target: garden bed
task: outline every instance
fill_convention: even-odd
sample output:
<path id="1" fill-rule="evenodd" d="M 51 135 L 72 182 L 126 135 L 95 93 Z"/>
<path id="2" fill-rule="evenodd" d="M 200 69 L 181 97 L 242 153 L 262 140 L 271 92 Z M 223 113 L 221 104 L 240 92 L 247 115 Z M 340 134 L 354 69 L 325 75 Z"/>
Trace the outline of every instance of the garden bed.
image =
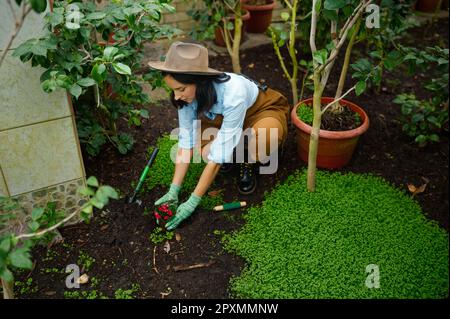
<path id="1" fill-rule="evenodd" d="M 219 213 L 201 209 L 174 231 L 175 235 L 170 241 L 170 251 L 166 253 L 162 244 L 155 246 L 148 237 L 156 226 L 154 218 L 143 213 L 153 207 L 152 203 L 167 191 L 164 187 L 158 187 L 138 197 L 143 203 L 126 204 L 125 198 L 112 202 L 102 211 L 97 211 L 91 223 L 68 226 L 61 230 L 65 244 L 52 246 L 50 254 L 46 247 L 38 247 L 33 254 L 36 263 L 32 272 L 24 271 L 19 274 L 17 280 L 23 283 L 29 278 L 34 279 L 22 292 L 17 291 L 19 298 L 63 298 L 66 290 L 64 269 L 69 264 L 84 264 L 91 281 L 76 293 L 66 297 L 98 298 L 103 296 L 111 298 L 128 296 L 139 298 L 228 298 L 230 277 L 239 275 L 245 264 L 243 260 L 223 250 L 221 240 L 223 234 L 240 228 L 243 224 L 242 209 Z M 368 92 L 358 97 L 349 94 L 348 99 L 362 106 L 371 120 L 370 128 L 361 138 L 353 159 L 343 172 L 368 173 L 382 177 L 400 189 L 407 190 L 407 184 L 422 185 L 425 179 L 429 181 L 424 192 L 415 197 L 428 218 L 435 221 L 448 231 L 449 227 L 448 206 L 448 135 L 443 137 L 441 142 L 420 149 L 403 133 L 397 119 L 401 109 L 391 101 L 402 91 L 415 91 L 419 97 L 424 97 L 422 80 L 427 76 L 419 73 L 412 79 L 401 69 L 383 77 L 382 91 L 378 94 Z M 149 146 L 155 146 L 157 139 L 163 134 L 169 132 L 178 125 L 176 110 L 165 101 L 157 105 L 148 105 L 150 117 L 142 120 L 142 127 L 129 129 L 125 121 L 121 123 L 123 130 L 132 134 L 136 142 L 132 152 L 124 156 L 119 154 L 113 147 L 106 146 L 98 157 L 92 158 L 83 153 L 87 176 L 95 175 L 101 183 L 113 186 L 125 195 L 131 194 L 147 159 L 146 154 Z M 251 195 L 241 196 L 235 187 L 236 169 L 231 173 L 231 178 L 219 175 L 211 190 L 222 190 L 224 201 L 245 200 L 250 205 L 258 205 L 264 199 L 264 192 L 271 191 L 275 184 L 284 180 L 296 170 L 307 166 L 297 158 L 294 127 L 290 126 L 288 140 L 276 174 L 260 176 L 257 192 Z M 265 45 L 242 52 L 242 72 L 258 80 L 263 79 L 271 87 L 290 97 L 290 87 L 282 73 L 271 45 Z M 438 21 L 430 31 L 427 44 L 432 45 L 443 38 L 448 49 L 448 19 Z M 229 56 L 219 56 L 211 60 L 210 67 L 231 71 Z M 339 79 L 330 78 L 330 86 L 324 94 L 334 92 Z M 178 266 L 198 266 L 199 268 L 176 271 Z M 139 288 L 132 289 L 132 284 L 139 284 Z M 185 189 L 182 199 L 188 194 Z M 412 30 L 409 34 L 415 34 L 417 30 Z"/>

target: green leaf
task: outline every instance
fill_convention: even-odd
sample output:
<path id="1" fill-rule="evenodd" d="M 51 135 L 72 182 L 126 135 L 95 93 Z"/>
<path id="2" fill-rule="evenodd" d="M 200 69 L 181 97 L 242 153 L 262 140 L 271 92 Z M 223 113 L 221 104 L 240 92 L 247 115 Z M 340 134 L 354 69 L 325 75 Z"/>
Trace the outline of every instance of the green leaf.
<path id="1" fill-rule="evenodd" d="M 104 51 L 103 55 L 104 57 L 107 61 L 111 61 L 114 56 L 119 50 L 119 49 L 113 46 L 109 46 L 105 48 Z"/>
<path id="2" fill-rule="evenodd" d="M 102 209 L 103 208 L 105 204 L 101 201 L 95 197 L 93 198 L 88 202 L 90 203 L 94 206 L 99 209 Z"/>
<path id="3" fill-rule="evenodd" d="M 14 279 L 12 272 L 7 268 L 5 267 L 4 269 L 0 268 L 0 278 L 7 282 L 12 282 Z"/>
<path id="4" fill-rule="evenodd" d="M 110 186 L 107 185 L 99 187 L 99 191 L 100 191 L 108 197 L 110 197 L 108 198 L 118 199 L 118 194 L 115 189 Z"/>
<path id="5" fill-rule="evenodd" d="M 148 110 L 144 109 L 141 109 L 140 112 L 140 116 L 147 119 L 149 118 L 149 114 Z"/>
<path id="6" fill-rule="evenodd" d="M 96 81 L 94 79 L 90 78 L 83 78 L 79 80 L 78 79 L 77 84 L 84 87 L 88 87 L 96 84 Z"/>
<path id="7" fill-rule="evenodd" d="M 38 13 L 41 13 L 45 11 L 47 7 L 47 0 L 29 0 L 30 3 L 33 10 Z"/>
<path id="8" fill-rule="evenodd" d="M 76 97 L 77 100 L 79 96 L 80 96 L 82 92 L 82 88 L 77 84 L 73 84 L 70 88 L 69 91 L 72 95 Z"/>
<path id="9" fill-rule="evenodd" d="M 366 87 L 366 82 L 364 81 L 360 81 L 356 84 L 355 91 L 356 95 L 358 96 L 360 95 L 365 91 Z"/>
<path id="10" fill-rule="evenodd" d="M 44 91 L 44 92 L 49 93 L 53 92 L 56 88 L 56 84 L 55 80 L 51 79 L 49 79 L 42 82 L 41 86 Z"/>
<path id="11" fill-rule="evenodd" d="M 328 53 L 327 50 L 324 49 L 316 51 L 313 55 L 313 60 L 317 63 L 322 65 L 326 63 Z"/>
<path id="12" fill-rule="evenodd" d="M 89 14 L 86 17 L 86 19 L 91 20 L 97 20 L 102 19 L 106 17 L 106 13 L 102 12 L 93 12 Z"/>
<path id="13" fill-rule="evenodd" d="M 9 254 L 9 258 L 13 266 L 19 268 L 31 269 L 33 264 L 30 258 L 30 255 L 27 248 L 18 248 Z"/>
<path id="14" fill-rule="evenodd" d="M 98 83 L 102 83 L 106 78 L 106 72 L 105 74 L 106 66 L 103 64 L 96 64 L 93 68 L 91 72 L 91 75 L 94 80 Z"/>
<path id="15" fill-rule="evenodd" d="M 0 252 L 7 253 L 11 248 L 11 241 L 9 236 L 7 236 L 7 237 L 1 240 L 0 243 Z"/>
<path id="16" fill-rule="evenodd" d="M 281 17 L 284 21 L 288 21 L 290 17 L 290 14 L 287 12 L 283 12 L 281 13 Z"/>
<path id="17" fill-rule="evenodd" d="M 324 4 L 324 8 L 327 10 L 335 10 L 343 8 L 346 4 L 346 0 L 325 0 Z"/>
<path id="18" fill-rule="evenodd" d="M 87 206 L 83 208 L 82 211 L 83 212 L 88 214 L 92 214 L 93 212 L 93 206 L 91 205 L 85 205 Z"/>
<path id="19" fill-rule="evenodd" d="M 99 184 L 97 178 L 94 176 L 90 176 L 92 177 L 89 177 L 87 181 L 86 180 L 87 185 L 95 187 L 99 187 Z"/>
<path id="20" fill-rule="evenodd" d="M 112 63 L 114 70 L 118 73 L 126 75 L 131 75 L 131 71 L 130 67 L 124 64 L 120 63 Z"/>
<path id="21" fill-rule="evenodd" d="M 31 215 L 33 220 L 38 220 L 44 213 L 44 209 L 40 207 L 38 208 L 34 208 L 32 211 Z"/>
<path id="22" fill-rule="evenodd" d="M 39 229 L 40 225 L 41 224 L 35 221 L 31 222 L 29 225 L 29 229 L 31 232 L 35 232 Z"/>
<path id="23" fill-rule="evenodd" d="M 27 41 L 18 46 L 14 51 L 12 57 L 21 56 L 32 52 L 32 48 L 34 44 L 36 41 L 35 39 L 31 39 Z"/>
<path id="24" fill-rule="evenodd" d="M 85 187 L 82 187 L 77 191 L 81 194 L 87 196 L 94 196 L 95 194 L 95 193 L 91 188 L 87 187 L 83 186 Z"/>

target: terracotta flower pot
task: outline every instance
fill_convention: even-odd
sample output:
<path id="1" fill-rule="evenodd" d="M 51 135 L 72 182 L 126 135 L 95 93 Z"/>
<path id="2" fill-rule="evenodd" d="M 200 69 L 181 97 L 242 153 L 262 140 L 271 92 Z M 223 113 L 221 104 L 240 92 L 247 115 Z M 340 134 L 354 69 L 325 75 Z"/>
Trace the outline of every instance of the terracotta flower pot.
<path id="1" fill-rule="evenodd" d="M 416 4 L 416 10 L 429 13 L 433 13 L 440 8 L 438 8 L 439 0 L 418 0 Z"/>
<path id="2" fill-rule="evenodd" d="M 362 123 L 358 128 L 346 131 L 336 131 L 320 130 L 317 160 L 317 167 L 329 169 L 337 169 L 345 166 L 350 161 L 357 144 L 359 137 L 369 128 L 369 118 L 362 108 L 346 100 L 341 100 L 341 104 L 346 106 L 361 116 Z M 310 98 L 300 102 L 292 109 L 291 116 L 291 121 L 297 128 L 297 148 L 298 154 L 301 160 L 308 163 L 309 143 L 312 127 L 299 119 L 297 115 L 297 108 L 303 103 L 308 105 L 312 105 L 314 99 Z M 333 101 L 335 98 L 323 97 L 321 101 L 324 106 Z"/>
<path id="3" fill-rule="evenodd" d="M 264 5 L 260 5 L 252 4 L 253 0 L 241 0 L 242 7 L 250 12 L 250 19 L 246 23 L 246 28 L 247 32 L 254 33 L 264 33 L 270 25 L 272 20 L 272 16 L 273 10 L 276 4 L 274 0 L 266 0 Z"/>
<path id="4" fill-rule="evenodd" d="M 225 40 L 222 34 L 221 27 L 220 29 L 219 27 L 215 29 L 215 36 L 214 43 L 220 46 L 225 47 L 226 45 Z M 243 10 L 242 17 L 241 17 L 243 22 L 247 21 L 250 17 L 250 12 L 247 10 Z M 245 29 L 245 24 L 243 23 L 241 31 L 241 43 L 243 42 L 246 28 Z M 229 17 L 229 20 L 234 23 L 234 15 L 233 17 Z M 231 30 L 233 37 L 234 35 L 234 30 Z"/>

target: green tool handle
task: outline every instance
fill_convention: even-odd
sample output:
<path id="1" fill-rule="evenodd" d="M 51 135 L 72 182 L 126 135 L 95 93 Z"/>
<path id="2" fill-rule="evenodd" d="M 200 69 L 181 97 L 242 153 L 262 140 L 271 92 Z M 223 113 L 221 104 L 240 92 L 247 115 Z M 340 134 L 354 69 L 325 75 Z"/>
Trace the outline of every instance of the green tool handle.
<path id="1" fill-rule="evenodd" d="M 214 207 L 213 210 L 218 211 L 234 209 L 239 208 L 246 206 L 246 202 L 234 202 L 230 203 L 226 203 L 222 205 Z"/>
<path id="2" fill-rule="evenodd" d="M 155 158 L 159 150 L 157 147 L 155 147 L 146 166 L 141 175 L 137 186 L 132 197 L 131 196 L 130 203 L 134 200 L 134 199 L 137 193 L 138 193 L 142 186 L 144 182 L 149 170 L 151 165 Z"/>

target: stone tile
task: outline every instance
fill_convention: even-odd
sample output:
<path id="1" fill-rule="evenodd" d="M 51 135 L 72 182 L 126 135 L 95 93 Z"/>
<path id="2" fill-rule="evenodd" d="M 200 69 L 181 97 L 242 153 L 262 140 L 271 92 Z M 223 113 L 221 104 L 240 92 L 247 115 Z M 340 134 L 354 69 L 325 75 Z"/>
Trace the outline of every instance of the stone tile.
<path id="1" fill-rule="evenodd" d="M 43 17 L 45 16 L 46 12 L 39 14 L 31 11 L 27 16 L 23 25 L 21 29 L 16 37 L 13 42 L 11 48 L 13 49 L 17 47 L 28 39 L 40 37 L 44 32 L 44 21 Z M 12 13 L 6 1 L 2 1 L 0 13 L 0 51 L 2 51 L 5 47 L 10 38 L 11 33 L 14 31 L 14 18 Z M 14 9 L 15 15 L 19 18 L 19 8 L 15 1 L 11 0 L 11 3 Z M 49 11 L 49 6 L 47 6 L 47 11 Z"/>
<path id="2" fill-rule="evenodd" d="M 45 70 L 39 67 L 31 67 L 30 63 L 23 63 L 17 58 L 12 57 L 10 52 L 2 63 L 0 75 L 0 95 L 2 98 L 0 105 L 0 131 L 20 126 L 32 124 L 52 119 L 59 118 L 71 115 L 66 91 L 61 89 L 49 94 L 44 92 L 41 87 L 40 76 Z"/>
<path id="3" fill-rule="evenodd" d="M 67 181 L 80 178 L 83 176 L 80 158 L 77 149 L 77 145 L 74 134 L 71 117 L 1 132 L 0 133 L 0 162 L 5 176 L 5 180 L 12 196 L 19 194 L 28 192 Z"/>

